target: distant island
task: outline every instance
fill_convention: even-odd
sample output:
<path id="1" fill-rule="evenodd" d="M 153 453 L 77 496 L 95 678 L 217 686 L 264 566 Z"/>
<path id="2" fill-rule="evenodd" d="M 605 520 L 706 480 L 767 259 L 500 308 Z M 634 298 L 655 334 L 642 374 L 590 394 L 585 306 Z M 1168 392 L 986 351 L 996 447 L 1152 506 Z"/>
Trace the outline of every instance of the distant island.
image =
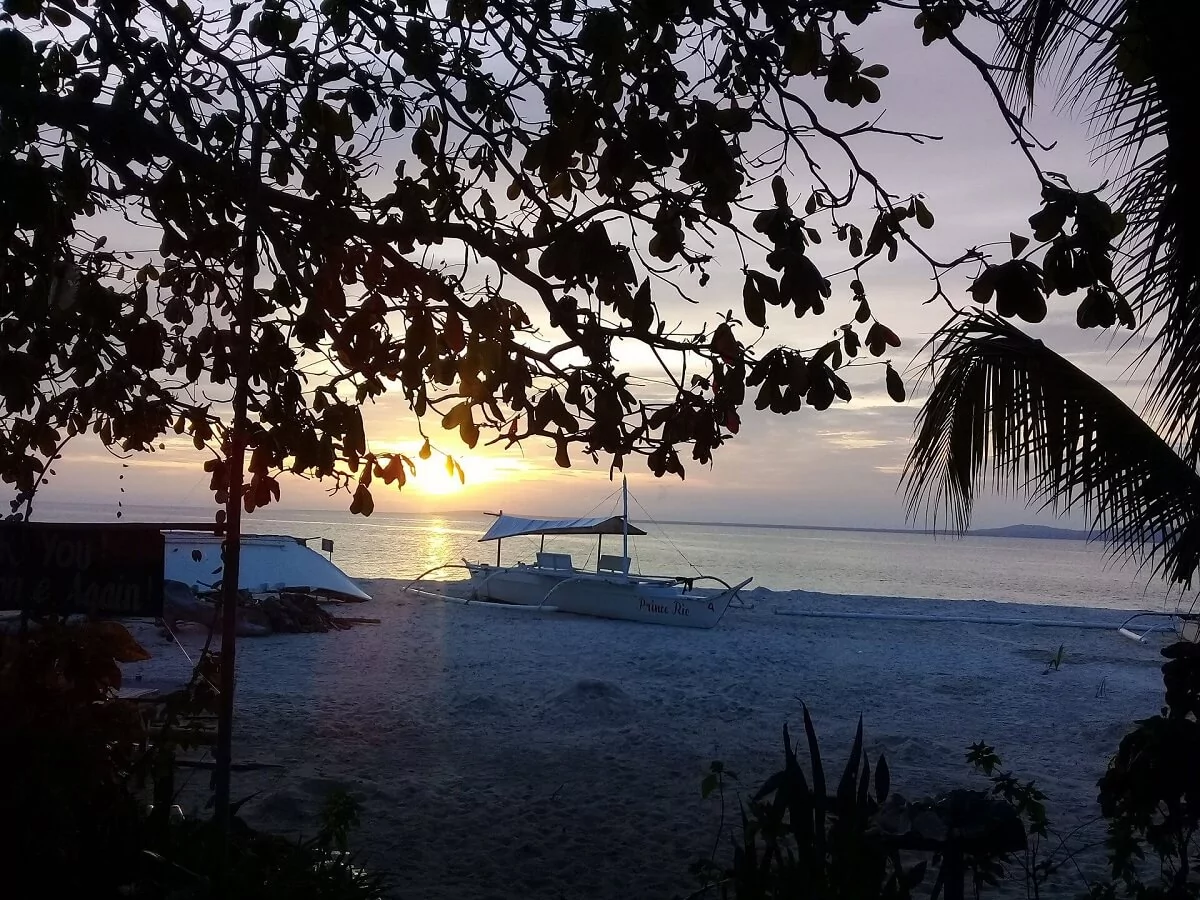
<path id="1" fill-rule="evenodd" d="M 994 537 L 1025 538 L 1059 540 L 1087 540 L 1102 537 L 1102 535 L 1083 530 L 1058 528 L 1049 526 L 1026 524 L 1020 524 L 997 528 L 972 530 L 966 533 L 973 536 Z"/>
<path id="2" fill-rule="evenodd" d="M 772 529 L 924 535 L 946 535 L 951 534 L 945 530 L 850 526 L 810 525 L 767 523 L 726 522 L 675 520 L 658 520 L 657 524 L 743 528 L 761 528 Z M 1099 537 L 1085 530 L 1070 529 L 1030 524 L 1017 524 L 995 528 L 967 530 L 963 536 L 1057 540 L 1088 540 Z M 642 522 L 646 521 L 630 517 L 632 522 Z"/>
<path id="3" fill-rule="evenodd" d="M 845 526 L 781 523 L 765 523 L 666 519 L 652 520 L 631 516 L 630 521 L 638 524 L 677 525 L 707 527 L 799 530 L 924 535 L 951 535 L 945 529 L 928 529 L 858 526 Z M 1072 529 L 1032 524 L 1016 524 L 1001 527 L 967 530 L 963 536 L 1055 540 L 1093 540 L 1101 538 L 1102 534 L 1079 529 Z M 449 515 L 475 515 L 496 516 L 496 511 L 476 510 L 459 510 L 443 513 Z M 542 516 L 537 518 L 559 518 L 556 516 Z"/>

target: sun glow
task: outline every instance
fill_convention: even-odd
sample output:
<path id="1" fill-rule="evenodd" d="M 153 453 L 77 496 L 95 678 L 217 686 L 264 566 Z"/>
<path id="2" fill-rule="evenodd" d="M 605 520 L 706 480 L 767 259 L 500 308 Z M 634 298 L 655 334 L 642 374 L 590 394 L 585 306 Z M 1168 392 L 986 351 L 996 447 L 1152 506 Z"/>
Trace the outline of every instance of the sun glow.
<path id="1" fill-rule="evenodd" d="M 464 479 L 460 480 L 459 475 L 445 464 L 439 464 L 430 459 L 424 466 L 419 466 L 416 475 L 407 483 L 420 493 L 436 496 L 446 496 L 465 492 L 467 488 L 467 466 L 463 465 Z"/>
<path id="2" fill-rule="evenodd" d="M 435 454 L 430 460 L 416 460 L 416 473 L 407 479 L 404 491 L 423 496 L 443 498 L 457 495 L 465 498 L 479 492 L 481 488 L 493 486 L 497 483 L 523 480 L 532 474 L 532 469 L 526 460 L 500 454 L 496 455 L 467 453 L 461 456 L 452 456 L 456 466 L 449 465 L 444 457 Z M 463 475 L 460 480 L 459 469 Z"/>

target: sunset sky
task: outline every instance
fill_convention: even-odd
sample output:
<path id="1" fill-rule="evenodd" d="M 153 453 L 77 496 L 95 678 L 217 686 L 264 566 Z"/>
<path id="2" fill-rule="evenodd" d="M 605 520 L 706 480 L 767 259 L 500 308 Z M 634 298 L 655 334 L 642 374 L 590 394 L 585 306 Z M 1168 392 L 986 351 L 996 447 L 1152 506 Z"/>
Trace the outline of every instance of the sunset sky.
<path id="1" fill-rule="evenodd" d="M 818 414 L 808 408 L 786 417 L 757 414 L 749 403 L 739 436 L 718 451 L 712 467 L 688 466 L 686 480 L 653 478 L 640 458 L 628 463 L 632 490 L 657 518 L 851 526 L 903 527 L 906 515 L 896 487 L 923 391 L 914 390 L 913 356 L 950 312 L 944 304 L 923 305 L 931 290 L 923 264 L 903 256 L 896 265 L 874 267 L 870 290 L 873 309 L 903 338 L 904 346 L 890 357 L 910 387 L 910 401 L 896 406 L 883 391 L 882 367 L 869 367 L 847 378 L 856 389 L 855 400 Z M 975 244 L 1006 240 L 1009 231 L 1029 231 L 1025 219 L 1039 207 L 1038 189 L 979 78 L 946 46 L 923 47 L 907 16 L 893 17 L 863 33 L 865 60 L 887 63 L 892 74 L 882 82 L 884 126 L 943 135 L 943 141 L 922 146 L 897 138 L 874 137 L 860 145 L 864 161 L 894 193 L 923 192 L 937 220 L 928 247 L 948 258 Z M 438 447 L 456 455 L 467 475 L 465 487 L 446 475 L 436 456 L 402 492 L 379 487 L 375 507 L 382 512 L 497 509 L 548 514 L 583 514 L 613 489 L 606 472 L 580 457 L 569 471 L 555 467 L 552 448 L 533 443 L 507 452 L 494 448 L 468 451 L 431 416 L 425 425 Z M 201 455 L 177 437 L 161 452 L 131 459 L 127 468 L 96 444 L 72 446 L 43 495 L 46 500 L 202 506 L 210 502 Z M 1146 372 L 1131 369 L 1137 353 L 1128 347 L 1116 355 L 1112 335 L 1080 331 L 1074 324 L 1075 299 L 1051 301 L 1048 320 L 1033 332 L 1131 402 L 1138 401 Z M 1046 169 L 1065 173 L 1077 188 L 1094 188 L 1114 173 L 1090 165 L 1083 115 L 1055 114 L 1049 89 L 1032 125 L 1043 141 L 1058 143 L 1043 159 Z M 399 398 L 387 398 L 365 411 L 372 449 L 416 453 L 421 442 L 414 422 Z M 740 307 L 741 275 L 736 263 L 713 275 L 700 310 L 664 307 L 664 318 L 698 322 L 718 311 Z M 820 319 L 797 324 L 789 311 L 771 320 L 767 340 L 812 347 L 850 316 L 837 306 Z M 976 526 L 1053 520 L 1025 509 L 1022 501 L 988 496 L 980 506 Z M 327 497 L 321 485 L 291 479 L 284 482 L 284 505 L 290 508 L 346 508 L 348 496 Z M 954 301 L 966 304 L 967 270 L 948 283 Z M 793 193 L 807 193 L 807 173 L 797 172 Z M 650 374 L 643 359 L 623 360 L 636 373 Z M 975 46 L 988 55 L 988 35 L 976 34 Z M 861 107 L 845 123 L 862 120 Z M 845 290 L 832 303 L 848 303 Z"/>

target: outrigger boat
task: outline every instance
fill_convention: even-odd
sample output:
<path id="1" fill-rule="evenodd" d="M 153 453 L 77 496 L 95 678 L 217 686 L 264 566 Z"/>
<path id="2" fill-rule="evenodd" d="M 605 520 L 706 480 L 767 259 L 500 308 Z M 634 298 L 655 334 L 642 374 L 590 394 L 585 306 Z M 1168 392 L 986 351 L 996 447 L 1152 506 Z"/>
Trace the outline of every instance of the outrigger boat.
<path id="1" fill-rule="evenodd" d="M 749 578 L 733 586 L 714 576 L 679 577 L 630 574 L 629 536 L 647 533 L 628 522 L 628 489 L 622 480 L 623 512 L 619 516 L 567 519 L 540 519 L 501 514 L 479 541 L 497 543 L 496 564 L 463 562 L 472 577 L 468 586 L 471 601 L 493 602 L 535 609 L 548 609 L 590 616 L 687 627 L 711 628 L 721 620 L 737 593 L 753 579 Z M 574 567 L 570 554 L 544 551 L 545 537 L 556 535 L 597 535 L 597 566 L 594 572 Z M 541 536 L 543 548 L 537 552 L 535 562 L 503 567 L 499 559 L 502 539 L 519 536 Z M 603 554 L 603 536 L 620 534 L 623 548 L 620 556 Z M 723 589 L 713 593 L 695 589 L 695 582 L 706 580 L 716 581 Z"/>

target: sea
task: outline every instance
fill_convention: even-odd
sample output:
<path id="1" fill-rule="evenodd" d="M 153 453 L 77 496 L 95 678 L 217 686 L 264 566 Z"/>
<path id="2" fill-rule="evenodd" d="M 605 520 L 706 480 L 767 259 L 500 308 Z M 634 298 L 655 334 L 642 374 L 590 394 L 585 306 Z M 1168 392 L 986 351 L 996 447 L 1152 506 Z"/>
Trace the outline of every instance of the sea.
<path id="1" fill-rule="evenodd" d="M 1193 601 L 1135 564 L 1114 562 L 1100 544 L 1079 540 L 946 535 L 770 526 L 635 521 L 648 535 L 630 538 L 631 570 L 649 574 L 714 575 L 731 584 L 752 577 L 749 589 L 796 590 L 863 597 L 892 597 L 982 600 L 1053 605 L 1167 611 Z M 423 575 L 437 581 L 465 578 L 462 561 L 496 561 L 496 544 L 479 540 L 493 520 L 482 513 L 406 514 L 378 512 L 367 518 L 336 510 L 283 510 L 269 507 L 245 518 L 247 532 L 305 537 L 316 550 L 323 539 L 333 541 L 332 561 L 354 578 L 411 580 Z M 212 522 L 212 510 L 191 507 L 127 506 L 122 509 L 122 522 Z M 116 521 L 113 505 L 43 503 L 36 507 L 35 521 Z M 596 538 L 548 537 L 544 549 L 570 553 L 576 566 L 596 565 L 598 542 Z M 533 559 L 540 539 L 523 537 L 503 540 L 500 550 L 504 564 Z M 620 553 L 620 536 L 604 536 L 602 553 Z"/>

